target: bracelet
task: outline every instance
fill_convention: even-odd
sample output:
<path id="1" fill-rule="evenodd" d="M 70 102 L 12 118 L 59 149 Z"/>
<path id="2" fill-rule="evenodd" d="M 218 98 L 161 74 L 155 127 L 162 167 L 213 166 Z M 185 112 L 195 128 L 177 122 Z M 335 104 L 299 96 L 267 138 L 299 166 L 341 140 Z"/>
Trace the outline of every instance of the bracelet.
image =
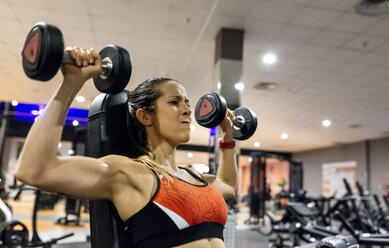
<path id="1" fill-rule="evenodd" d="M 222 140 L 219 140 L 219 148 L 222 149 L 232 149 L 235 147 L 235 143 L 234 139 L 233 141 L 226 142 L 222 142 Z"/>

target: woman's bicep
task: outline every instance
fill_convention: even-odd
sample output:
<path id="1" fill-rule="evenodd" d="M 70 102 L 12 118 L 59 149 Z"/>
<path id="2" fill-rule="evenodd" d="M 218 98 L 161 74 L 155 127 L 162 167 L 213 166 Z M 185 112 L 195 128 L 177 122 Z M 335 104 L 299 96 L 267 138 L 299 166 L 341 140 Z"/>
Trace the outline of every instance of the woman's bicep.
<path id="1" fill-rule="evenodd" d="M 40 188 L 44 190 L 60 193 L 77 197 L 93 199 L 112 199 L 112 188 L 113 178 L 118 175 L 119 170 L 110 164 L 110 159 L 106 157 L 99 159 L 80 156 L 74 156 L 70 157 L 59 157 L 44 171 L 36 178 L 32 179 L 31 182 L 24 182 Z"/>

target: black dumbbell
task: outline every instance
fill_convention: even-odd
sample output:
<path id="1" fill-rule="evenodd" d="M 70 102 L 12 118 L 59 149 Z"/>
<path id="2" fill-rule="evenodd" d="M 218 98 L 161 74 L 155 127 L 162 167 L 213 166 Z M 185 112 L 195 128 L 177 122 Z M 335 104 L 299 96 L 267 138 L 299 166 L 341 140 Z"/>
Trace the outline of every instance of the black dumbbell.
<path id="1" fill-rule="evenodd" d="M 4 221 L 0 223 L 0 239 L 4 247 L 25 247 L 28 245 L 29 239 L 29 233 L 27 227 L 22 223 L 18 221 L 14 220 L 10 221 Z"/>
<path id="2" fill-rule="evenodd" d="M 200 98 L 196 105 L 195 112 L 195 118 L 199 125 L 209 128 L 215 127 L 219 125 L 223 120 L 226 114 L 227 109 L 227 105 L 225 100 L 222 96 L 218 94 L 213 92 L 205 95 Z M 234 128 L 233 135 L 234 139 L 240 140 L 244 140 L 250 138 L 254 133 L 257 127 L 257 118 L 254 112 L 246 108 L 238 108 L 234 110 L 235 114 L 233 121 Z"/>
<path id="3" fill-rule="evenodd" d="M 22 60 L 24 72 L 29 78 L 42 81 L 47 81 L 54 77 L 62 64 L 75 64 L 74 60 L 66 53 L 64 53 L 64 41 L 61 31 L 56 27 L 43 22 L 39 22 L 31 29 L 27 36 L 22 52 Z M 102 74 L 94 78 L 94 84 L 99 91 L 110 94 L 116 94 L 123 90 L 127 85 L 131 75 L 132 67 L 129 53 L 124 49 L 115 45 L 106 45 L 99 53 L 102 59 Z"/>

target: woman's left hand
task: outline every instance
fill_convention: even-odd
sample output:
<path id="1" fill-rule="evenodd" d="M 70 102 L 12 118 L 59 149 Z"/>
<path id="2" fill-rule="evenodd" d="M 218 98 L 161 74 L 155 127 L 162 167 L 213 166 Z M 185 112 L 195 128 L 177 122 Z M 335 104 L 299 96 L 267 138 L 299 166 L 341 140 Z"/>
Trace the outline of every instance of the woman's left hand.
<path id="1" fill-rule="evenodd" d="M 226 115 L 225 117 L 219 126 L 220 126 L 221 129 L 223 134 L 223 139 L 227 138 L 230 140 L 234 139 L 233 138 L 233 123 L 232 121 L 234 117 L 234 112 L 227 108 Z"/>

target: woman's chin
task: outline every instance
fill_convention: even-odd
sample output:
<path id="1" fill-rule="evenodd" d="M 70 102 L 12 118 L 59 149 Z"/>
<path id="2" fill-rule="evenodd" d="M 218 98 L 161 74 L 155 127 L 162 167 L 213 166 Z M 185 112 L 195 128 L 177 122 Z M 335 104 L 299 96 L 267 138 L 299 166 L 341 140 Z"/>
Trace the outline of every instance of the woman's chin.
<path id="1" fill-rule="evenodd" d="M 186 136 L 188 137 L 182 137 L 182 139 L 180 139 L 180 144 L 188 143 L 190 140 L 190 136 Z"/>

